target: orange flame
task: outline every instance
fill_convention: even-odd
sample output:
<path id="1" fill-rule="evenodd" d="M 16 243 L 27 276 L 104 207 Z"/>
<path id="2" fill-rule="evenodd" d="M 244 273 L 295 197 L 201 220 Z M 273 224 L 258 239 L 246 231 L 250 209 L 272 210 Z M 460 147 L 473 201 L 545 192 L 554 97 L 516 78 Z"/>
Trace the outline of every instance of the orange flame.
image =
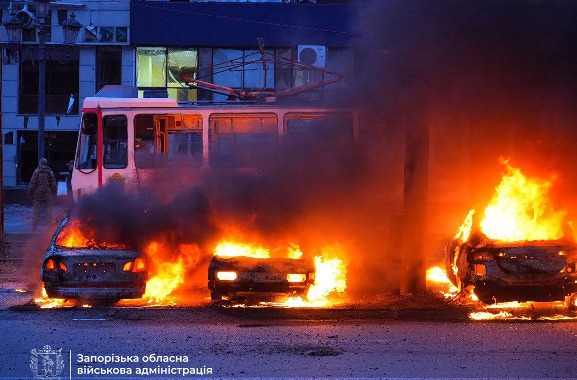
<path id="1" fill-rule="evenodd" d="M 67 307 L 76 307 L 81 305 L 74 300 L 70 300 L 58 298 L 49 298 L 44 288 L 41 289 L 41 294 L 34 299 L 34 303 L 42 309 L 62 308 Z M 92 306 L 85 304 L 80 306 L 87 308 Z"/>
<path id="2" fill-rule="evenodd" d="M 342 259 L 336 258 L 326 258 L 322 256 L 317 256 L 314 258 L 315 268 L 315 282 L 310 288 L 307 294 L 307 299 L 312 302 L 317 302 L 319 301 L 328 302 L 327 297 L 334 292 L 343 293 L 347 287 L 346 282 L 346 267 Z"/>
<path id="3" fill-rule="evenodd" d="M 475 210 L 473 209 L 471 210 L 470 210 L 461 226 L 460 226 L 456 235 L 455 234 L 455 239 L 459 239 L 462 242 L 466 242 L 469 237 L 472 231 L 473 225 L 473 215 L 475 214 Z"/>
<path id="4" fill-rule="evenodd" d="M 249 244 L 232 242 L 227 240 L 224 240 L 217 245 L 214 251 L 214 256 L 227 257 L 236 257 L 265 258 L 270 258 L 270 253 L 269 249 L 263 247 L 255 246 Z"/>
<path id="5" fill-rule="evenodd" d="M 563 220 L 566 215 L 566 211 L 554 211 L 547 196 L 548 192 L 552 186 L 552 181 L 535 178 L 529 178 L 522 174 L 520 170 L 507 165 L 507 174 L 503 176 L 501 182 L 496 189 L 496 192 L 485 211 L 481 227 L 484 234 L 491 239 L 510 242 L 517 241 L 554 240 L 563 237 Z"/>
<path id="6" fill-rule="evenodd" d="M 344 254 L 344 250 L 340 245 L 336 244 L 324 248 L 321 255 L 314 257 L 315 271 L 315 279 L 314 283 L 308 290 L 305 300 L 300 297 L 291 297 L 281 305 L 287 307 L 325 307 L 336 303 L 334 296 L 343 296 L 347 286 L 346 278 L 347 272 L 345 261 L 340 258 Z"/>
<path id="7" fill-rule="evenodd" d="M 123 244 L 107 242 L 96 241 L 93 231 L 89 231 L 85 226 L 81 226 L 80 220 L 72 220 L 62 230 L 57 239 L 56 244 L 60 246 L 72 248 L 90 248 L 94 247 L 116 249 L 127 249 L 128 247 Z"/>
<path id="8" fill-rule="evenodd" d="M 146 249 L 146 253 L 151 263 L 151 267 L 153 272 L 151 278 L 147 281 L 145 294 L 141 297 L 150 304 L 158 305 L 168 303 L 174 303 L 174 299 L 169 298 L 177 288 L 185 283 L 185 277 L 187 270 L 198 263 L 200 259 L 200 255 L 199 248 L 195 245 L 183 245 L 179 246 L 175 261 L 167 261 L 165 258 L 169 256 L 163 251 L 167 248 L 157 242 L 151 242 Z"/>
<path id="9" fill-rule="evenodd" d="M 445 270 L 438 266 L 435 266 L 427 269 L 426 275 L 427 287 L 430 288 L 434 288 L 438 289 L 441 294 L 446 298 L 452 298 L 456 296 L 458 292 L 458 288 L 452 284 L 450 280 L 447 275 Z"/>

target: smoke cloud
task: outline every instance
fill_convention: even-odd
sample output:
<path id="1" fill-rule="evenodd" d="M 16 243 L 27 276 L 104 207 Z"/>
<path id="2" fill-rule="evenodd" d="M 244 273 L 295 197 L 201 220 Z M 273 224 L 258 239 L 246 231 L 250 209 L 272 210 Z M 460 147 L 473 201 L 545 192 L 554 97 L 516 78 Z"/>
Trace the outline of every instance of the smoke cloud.
<path id="1" fill-rule="evenodd" d="M 359 36 L 350 44 L 357 56 L 356 84 L 350 92 L 351 101 L 364 108 L 362 137 L 356 143 L 323 135 L 285 145 L 256 157 L 249 172 L 212 171 L 198 183 L 177 182 L 178 174 L 155 178 L 145 192 L 134 194 L 120 186 L 109 186 L 83 199 L 74 210 L 75 215 L 97 227 L 101 231 L 137 244 L 158 238 L 176 245 L 196 243 L 208 259 L 211 247 L 234 227 L 257 240 L 277 243 L 291 241 L 300 244 L 305 253 L 316 254 L 323 246 L 337 242 L 347 249 L 349 264 L 349 290 L 353 298 L 398 288 L 404 199 L 405 172 L 412 169 L 405 161 L 405 141 L 412 131 L 424 133 L 425 155 L 414 159 L 426 161 L 427 208 L 410 217 L 424 221 L 427 233 L 423 246 L 431 263 L 440 257 L 442 240 L 452 235 L 470 208 L 490 197 L 503 172 L 498 157 L 509 157 L 512 164 L 536 172 L 557 172 L 564 190 L 575 187 L 577 175 L 573 151 L 577 141 L 575 113 L 577 98 L 577 27 L 576 20 L 577 4 L 560 1 L 495 1 L 471 2 L 451 0 L 431 1 L 372 1 L 359 3 L 353 31 Z M 574 200 L 565 196 L 567 208 Z"/>

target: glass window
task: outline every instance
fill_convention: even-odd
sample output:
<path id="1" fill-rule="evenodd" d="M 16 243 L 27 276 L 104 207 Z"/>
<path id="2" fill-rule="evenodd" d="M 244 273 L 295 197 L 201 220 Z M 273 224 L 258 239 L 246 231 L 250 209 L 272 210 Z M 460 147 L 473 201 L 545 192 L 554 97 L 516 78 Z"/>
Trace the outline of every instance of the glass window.
<path id="1" fill-rule="evenodd" d="M 100 35 L 99 42 L 113 42 L 115 33 L 114 32 L 114 27 L 105 27 L 103 26 L 99 28 L 100 32 Z"/>
<path id="2" fill-rule="evenodd" d="M 70 111 L 68 111 L 71 94 L 78 100 L 79 84 L 79 55 L 77 47 L 65 53 L 62 49 L 54 51 L 47 59 L 46 64 L 45 87 L 46 85 L 45 111 L 47 115 L 55 115 L 78 114 L 78 102 L 74 103 Z M 20 64 L 19 86 L 18 109 L 18 114 L 37 114 L 38 110 L 38 84 L 39 78 L 38 63 L 34 60 L 37 55 L 37 48 L 31 48 L 23 51 L 23 60 Z"/>
<path id="3" fill-rule="evenodd" d="M 116 36 L 116 42 L 120 42 L 118 43 L 124 42 L 128 42 L 128 28 L 126 27 L 117 27 L 115 28 Z"/>
<path id="4" fill-rule="evenodd" d="M 180 73 L 183 72 L 193 77 L 198 67 L 198 53 L 197 49 L 190 49 L 172 48 L 168 49 L 160 47 L 139 47 L 137 50 L 137 85 L 139 88 L 139 96 L 146 96 L 144 92 L 151 93 L 150 90 L 162 88 L 165 89 L 168 96 L 179 101 L 188 101 L 197 99 L 197 90 L 189 88 L 182 83 L 180 79 Z"/>
<path id="5" fill-rule="evenodd" d="M 189 166 L 198 167 L 202 165 L 203 154 L 202 135 L 202 117 L 199 115 L 182 115 L 181 120 L 176 120 L 173 127 L 168 130 L 168 158 L 171 164 L 181 166 Z"/>
<path id="6" fill-rule="evenodd" d="M 135 115 L 134 122 L 134 154 L 135 166 L 138 168 L 153 168 L 161 165 L 162 155 L 157 153 L 154 128 L 154 115 L 145 114 Z"/>
<path id="7" fill-rule="evenodd" d="M 139 47 L 137 50 L 137 87 L 166 87 L 166 49 L 157 47 Z"/>
<path id="8" fill-rule="evenodd" d="M 278 135 L 277 118 L 276 114 L 215 114 L 210 116 L 209 123 L 209 136 L 210 166 L 215 167 L 253 167 L 259 162 L 263 162 L 277 151 Z"/>
<path id="9" fill-rule="evenodd" d="M 262 89 L 275 87 L 275 71 L 274 62 L 267 60 L 266 67 L 266 71 L 263 65 L 262 55 L 256 50 L 222 49 L 214 49 L 213 62 L 214 67 L 213 80 L 215 84 L 226 87 L 236 89 Z M 215 94 L 213 99 L 219 101 L 226 100 L 227 96 L 220 94 Z M 274 50 L 266 50 L 265 52 L 269 57 L 274 55 Z"/>
<path id="10" fill-rule="evenodd" d="M 197 70 L 198 58 L 198 53 L 196 49 L 168 49 L 168 82 L 168 86 L 175 87 L 182 87 L 182 83 L 180 79 L 180 72 L 182 71 L 190 76 L 194 76 L 194 72 Z"/>
<path id="11" fill-rule="evenodd" d="M 103 164 L 104 168 L 111 169 L 123 168 L 127 167 L 127 119 L 125 115 L 114 115 L 112 116 L 105 116 L 103 120 L 103 149 L 104 153 L 103 158 Z"/>
<path id="12" fill-rule="evenodd" d="M 191 77 L 193 77 L 198 68 L 198 51 L 195 49 L 168 49 L 167 83 L 169 96 L 179 101 L 185 101 L 197 99 L 197 89 L 191 89 L 184 85 L 180 78 L 181 72 Z"/>
<path id="13" fill-rule="evenodd" d="M 83 173 L 89 173 L 95 170 L 97 165 L 97 115 L 92 113 L 83 114 L 76 156 L 76 168 Z"/>
<path id="14" fill-rule="evenodd" d="M 243 72 L 244 76 L 244 88 L 251 89 L 257 89 L 274 88 L 274 62 L 266 60 L 266 72 L 263 66 L 262 55 L 256 50 L 245 50 L 246 64 Z M 265 53 L 269 56 L 273 56 L 275 51 L 266 49 Z"/>
<path id="15" fill-rule="evenodd" d="M 334 147 L 335 149 L 348 147 L 352 144 L 354 136 L 353 123 L 353 118 L 351 114 L 345 113 L 326 114 L 318 113 L 290 113 L 285 116 L 285 140 L 287 144 L 298 145 L 316 145 L 321 144 L 324 146 L 328 145 Z"/>
<path id="16" fill-rule="evenodd" d="M 103 88 L 106 84 L 121 85 L 122 58 L 122 51 L 120 47 L 98 47 L 97 50 L 97 91 Z"/>
<path id="17" fill-rule="evenodd" d="M 136 116 L 134 120 L 135 132 L 134 150 L 135 154 L 135 165 L 139 168 L 152 168 L 161 167 L 166 165 L 186 167 L 198 167 L 202 165 L 203 156 L 202 133 L 202 117 L 198 115 L 164 115 L 142 114 Z"/>
<path id="18" fill-rule="evenodd" d="M 213 80 L 215 84 L 231 88 L 242 88 L 243 66 L 243 50 L 231 49 L 214 49 L 213 62 L 214 67 L 213 76 Z"/>
<path id="19" fill-rule="evenodd" d="M 274 73 L 275 81 L 275 88 L 279 90 L 287 89 L 292 87 L 292 81 L 293 83 L 292 74 L 293 73 L 291 64 L 292 54 L 292 49 L 277 49 L 276 52 L 280 58 L 276 65 Z"/>

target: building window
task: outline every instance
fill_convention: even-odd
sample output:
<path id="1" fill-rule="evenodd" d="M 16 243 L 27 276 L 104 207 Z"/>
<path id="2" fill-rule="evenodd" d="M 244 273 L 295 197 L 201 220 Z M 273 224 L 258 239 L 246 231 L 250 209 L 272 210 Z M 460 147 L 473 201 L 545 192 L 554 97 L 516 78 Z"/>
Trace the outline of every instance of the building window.
<path id="1" fill-rule="evenodd" d="M 57 49 L 48 55 L 46 63 L 46 73 L 45 77 L 46 91 L 45 113 L 55 115 L 78 114 L 78 102 L 75 103 L 69 113 L 68 108 L 71 95 L 78 99 L 79 85 L 79 54 L 77 48 L 67 52 Z M 23 60 L 20 64 L 19 87 L 18 110 L 18 114 L 38 114 L 38 82 L 39 76 L 38 63 L 35 59 L 38 55 L 37 47 L 32 49 L 23 51 Z M 66 63 L 59 63 L 65 61 L 69 59 Z"/>
<path id="2" fill-rule="evenodd" d="M 92 23 L 84 28 L 84 42 L 89 43 L 128 43 L 128 27 L 99 26 L 101 27 L 94 26 Z"/>
<path id="3" fill-rule="evenodd" d="M 97 85 L 96 92 L 106 85 L 121 85 L 122 59 L 122 49 L 119 47 L 97 47 Z"/>
<path id="4" fill-rule="evenodd" d="M 198 51 L 195 49 L 166 48 L 158 47 L 139 47 L 137 50 L 137 76 L 136 80 L 140 96 L 145 96 L 149 90 L 165 90 L 168 94 L 168 96 L 179 101 L 189 101 L 197 99 L 197 91 L 190 89 L 180 81 L 180 73 L 183 72 L 191 75 L 197 70 L 198 64 Z"/>
<path id="5" fill-rule="evenodd" d="M 254 90 L 275 88 L 275 68 L 273 62 L 267 61 L 266 66 L 266 71 L 261 58 L 261 54 L 256 50 L 222 49 L 215 49 L 213 55 L 213 82 L 218 85 L 235 89 Z M 214 100 L 226 100 L 226 95 L 215 94 Z M 266 50 L 266 54 L 273 55 L 274 50 Z"/>

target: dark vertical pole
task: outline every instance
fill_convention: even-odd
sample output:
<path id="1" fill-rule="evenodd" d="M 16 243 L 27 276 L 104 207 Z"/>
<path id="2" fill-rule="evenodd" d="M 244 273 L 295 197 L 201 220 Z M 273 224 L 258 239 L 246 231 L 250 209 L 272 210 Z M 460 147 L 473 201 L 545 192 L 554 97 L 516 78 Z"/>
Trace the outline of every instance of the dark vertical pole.
<path id="1" fill-rule="evenodd" d="M 40 16 L 39 21 L 40 24 L 38 28 L 39 40 L 39 52 L 38 67 L 39 71 L 38 94 L 38 160 L 45 157 L 45 119 L 46 93 L 45 89 L 46 67 L 46 55 L 44 18 Z"/>
<path id="2" fill-rule="evenodd" d="M 404 199 L 403 232 L 402 267 L 400 292 L 405 295 L 423 293 L 426 289 L 426 260 L 425 253 L 427 206 L 429 147 L 429 132 L 426 107 L 422 102 L 413 105 L 408 112 L 407 121 L 405 125 L 406 129 L 404 175 Z"/>
<path id="3" fill-rule="evenodd" d="M 4 212 L 4 205 L 3 182 L 3 128 L 2 121 L 3 117 L 2 106 L 2 86 L 0 86 L 0 255 L 4 254 L 4 221 L 5 217 Z M 0 82 L 2 81 L 3 73 L 3 62 L 0 62 Z"/>

